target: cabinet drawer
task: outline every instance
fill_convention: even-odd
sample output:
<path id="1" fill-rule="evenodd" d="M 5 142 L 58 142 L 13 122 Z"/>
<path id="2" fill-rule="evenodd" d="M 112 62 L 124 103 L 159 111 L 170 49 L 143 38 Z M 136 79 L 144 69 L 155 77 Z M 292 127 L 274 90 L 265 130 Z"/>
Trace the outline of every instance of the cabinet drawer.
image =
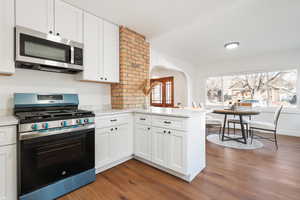
<path id="1" fill-rule="evenodd" d="M 151 115 L 139 114 L 135 114 L 135 122 L 139 124 L 146 125 L 151 125 Z"/>
<path id="2" fill-rule="evenodd" d="M 16 126 L 6 126 L 4 127 L 0 127 L 0 146 L 14 144 L 16 143 L 16 134 L 17 136 L 16 130 Z"/>
<path id="3" fill-rule="evenodd" d="M 172 117 L 162 116 L 152 116 L 152 125 L 154 126 L 166 128 L 170 129 L 181 130 L 185 130 L 186 128 L 186 120 L 184 119 Z"/>
<path id="4" fill-rule="evenodd" d="M 123 114 L 121 115 L 116 115 L 101 117 L 96 117 L 95 121 L 96 123 L 96 128 L 102 128 L 107 127 L 114 126 L 122 124 L 129 123 L 130 121 L 130 115 L 128 114 Z"/>

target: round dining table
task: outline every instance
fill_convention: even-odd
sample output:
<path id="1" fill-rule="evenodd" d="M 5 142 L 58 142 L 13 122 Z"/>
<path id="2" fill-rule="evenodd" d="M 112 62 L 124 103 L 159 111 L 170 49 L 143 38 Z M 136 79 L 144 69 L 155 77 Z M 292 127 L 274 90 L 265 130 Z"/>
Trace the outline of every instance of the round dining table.
<path id="1" fill-rule="evenodd" d="M 224 116 L 224 120 L 222 134 L 222 141 L 234 140 L 241 143 L 247 144 L 247 135 L 245 129 L 243 120 L 243 116 L 249 116 L 256 115 L 260 114 L 260 112 L 251 110 L 233 109 L 221 109 L 219 110 L 213 110 L 213 112 L 212 113 L 225 115 Z M 242 137 L 235 137 L 225 136 L 225 131 L 227 119 L 228 114 L 229 115 L 239 116 L 239 121 L 240 121 Z"/>

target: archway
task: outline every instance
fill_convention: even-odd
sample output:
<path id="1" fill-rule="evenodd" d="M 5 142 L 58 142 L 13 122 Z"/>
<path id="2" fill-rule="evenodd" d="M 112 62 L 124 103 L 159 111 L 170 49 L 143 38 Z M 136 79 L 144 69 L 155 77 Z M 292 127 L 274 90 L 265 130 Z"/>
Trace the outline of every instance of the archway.
<path id="1" fill-rule="evenodd" d="M 168 67 L 160 65 L 156 65 L 151 68 L 150 74 L 150 78 L 158 78 L 167 77 L 171 76 L 174 77 L 174 103 L 175 107 L 179 102 L 182 106 L 190 106 L 191 104 L 190 90 L 188 76 L 185 72 L 179 69 L 176 69 L 172 67 Z"/>

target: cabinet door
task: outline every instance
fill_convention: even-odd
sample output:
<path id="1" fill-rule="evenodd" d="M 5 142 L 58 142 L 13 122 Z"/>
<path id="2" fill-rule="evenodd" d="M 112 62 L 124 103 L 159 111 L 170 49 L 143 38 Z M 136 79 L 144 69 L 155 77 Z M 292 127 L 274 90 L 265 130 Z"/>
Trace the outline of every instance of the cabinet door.
<path id="1" fill-rule="evenodd" d="M 166 145 L 167 143 L 166 139 L 167 137 L 167 132 L 165 129 L 159 128 L 153 128 L 152 131 L 152 162 L 153 162 L 162 166 L 166 166 L 167 168 L 167 151 L 168 149 Z"/>
<path id="2" fill-rule="evenodd" d="M 105 76 L 103 77 L 107 78 L 108 83 L 109 82 L 119 82 L 119 28 L 117 25 L 104 21 L 104 72 Z"/>
<path id="3" fill-rule="evenodd" d="M 187 137 L 184 132 L 171 130 L 167 137 L 168 144 L 165 146 L 168 146 L 168 167 L 173 170 L 184 174 L 186 173 L 187 157 L 186 158 L 187 152 Z"/>
<path id="4" fill-rule="evenodd" d="M 0 74 L 12 74 L 15 72 L 14 59 L 14 1 L 10 0 L 1 0 L 0 3 Z"/>
<path id="5" fill-rule="evenodd" d="M 96 129 L 95 134 L 95 167 L 98 168 L 104 166 L 104 165 L 109 163 L 111 159 L 110 158 L 110 146 L 109 148 L 110 140 L 110 136 L 111 132 L 109 128 L 106 128 L 102 129 Z"/>
<path id="6" fill-rule="evenodd" d="M 60 0 L 55 0 L 55 29 L 56 35 L 58 35 L 64 38 L 82 43 L 83 41 L 83 11 L 64 2 Z"/>
<path id="7" fill-rule="evenodd" d="M 122 156 L 121 157 L 122 152 L 122 148 L 123 144 L 121 133 L 122 132 L 118 131 L 118 127 L 113 127 L 112 129 L 111 127 L 110 140 L 110 156 L 113 162 L 119 160 Z"/>
<path id="8" fill-rule="evenodd" d="M 54 4 L 54 0 L 16 0 L 16 25 L 17 25 L 29 28 L 45 33 L 50 33 L 51 30 L 54 34 L 54 8 L 53 10 Z"/>
<path id="9" fill-rule="evenodd" d="M 97 81 L 101 81 L 101 79 L 104 79 L 103 70 L 103 20 L 95 16 L 88 13 L 84 13 L 84 66 L 84 70 L 82 79 L 84 80 Z"/>
<path id="10" fill-rule="evenodd" d="M 17 179 L 16 160 L 17 160 L 16 151 L 16 145 L 10 145 L 6 146 L 0 147 L 0 199 L 3 200 L 12 200 L 17 199 L 17 182 L 16 184 Z"/>
<path id="11" fill-rule="evenodd" d="M 140 157 L 145 159 L 151 161 L 151 130 L 147 130 L 149 129 L 149 127 L 137 124 L 135 130 L 135 154 Z"/>
<path id="12" fill-rule="evenodd" d="M 120 139 L 120 141 L 122 141 L 120 148 L 120 158 L 123 158 L 132 155 L 132 138 L 130 133 L 129 124 L 125 124 L 117 127 L 118 131 L 117 129 Z"/>

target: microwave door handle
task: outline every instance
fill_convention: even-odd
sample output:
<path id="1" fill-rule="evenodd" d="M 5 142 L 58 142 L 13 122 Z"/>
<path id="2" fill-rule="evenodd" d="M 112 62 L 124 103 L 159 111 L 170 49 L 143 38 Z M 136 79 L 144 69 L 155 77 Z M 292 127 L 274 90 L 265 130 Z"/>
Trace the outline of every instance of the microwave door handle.
<path id="1" fill-rule="evenodd" d="M 71 46 L 71 64 L 74 64 L 74 48 L 75 47 Z"/>

